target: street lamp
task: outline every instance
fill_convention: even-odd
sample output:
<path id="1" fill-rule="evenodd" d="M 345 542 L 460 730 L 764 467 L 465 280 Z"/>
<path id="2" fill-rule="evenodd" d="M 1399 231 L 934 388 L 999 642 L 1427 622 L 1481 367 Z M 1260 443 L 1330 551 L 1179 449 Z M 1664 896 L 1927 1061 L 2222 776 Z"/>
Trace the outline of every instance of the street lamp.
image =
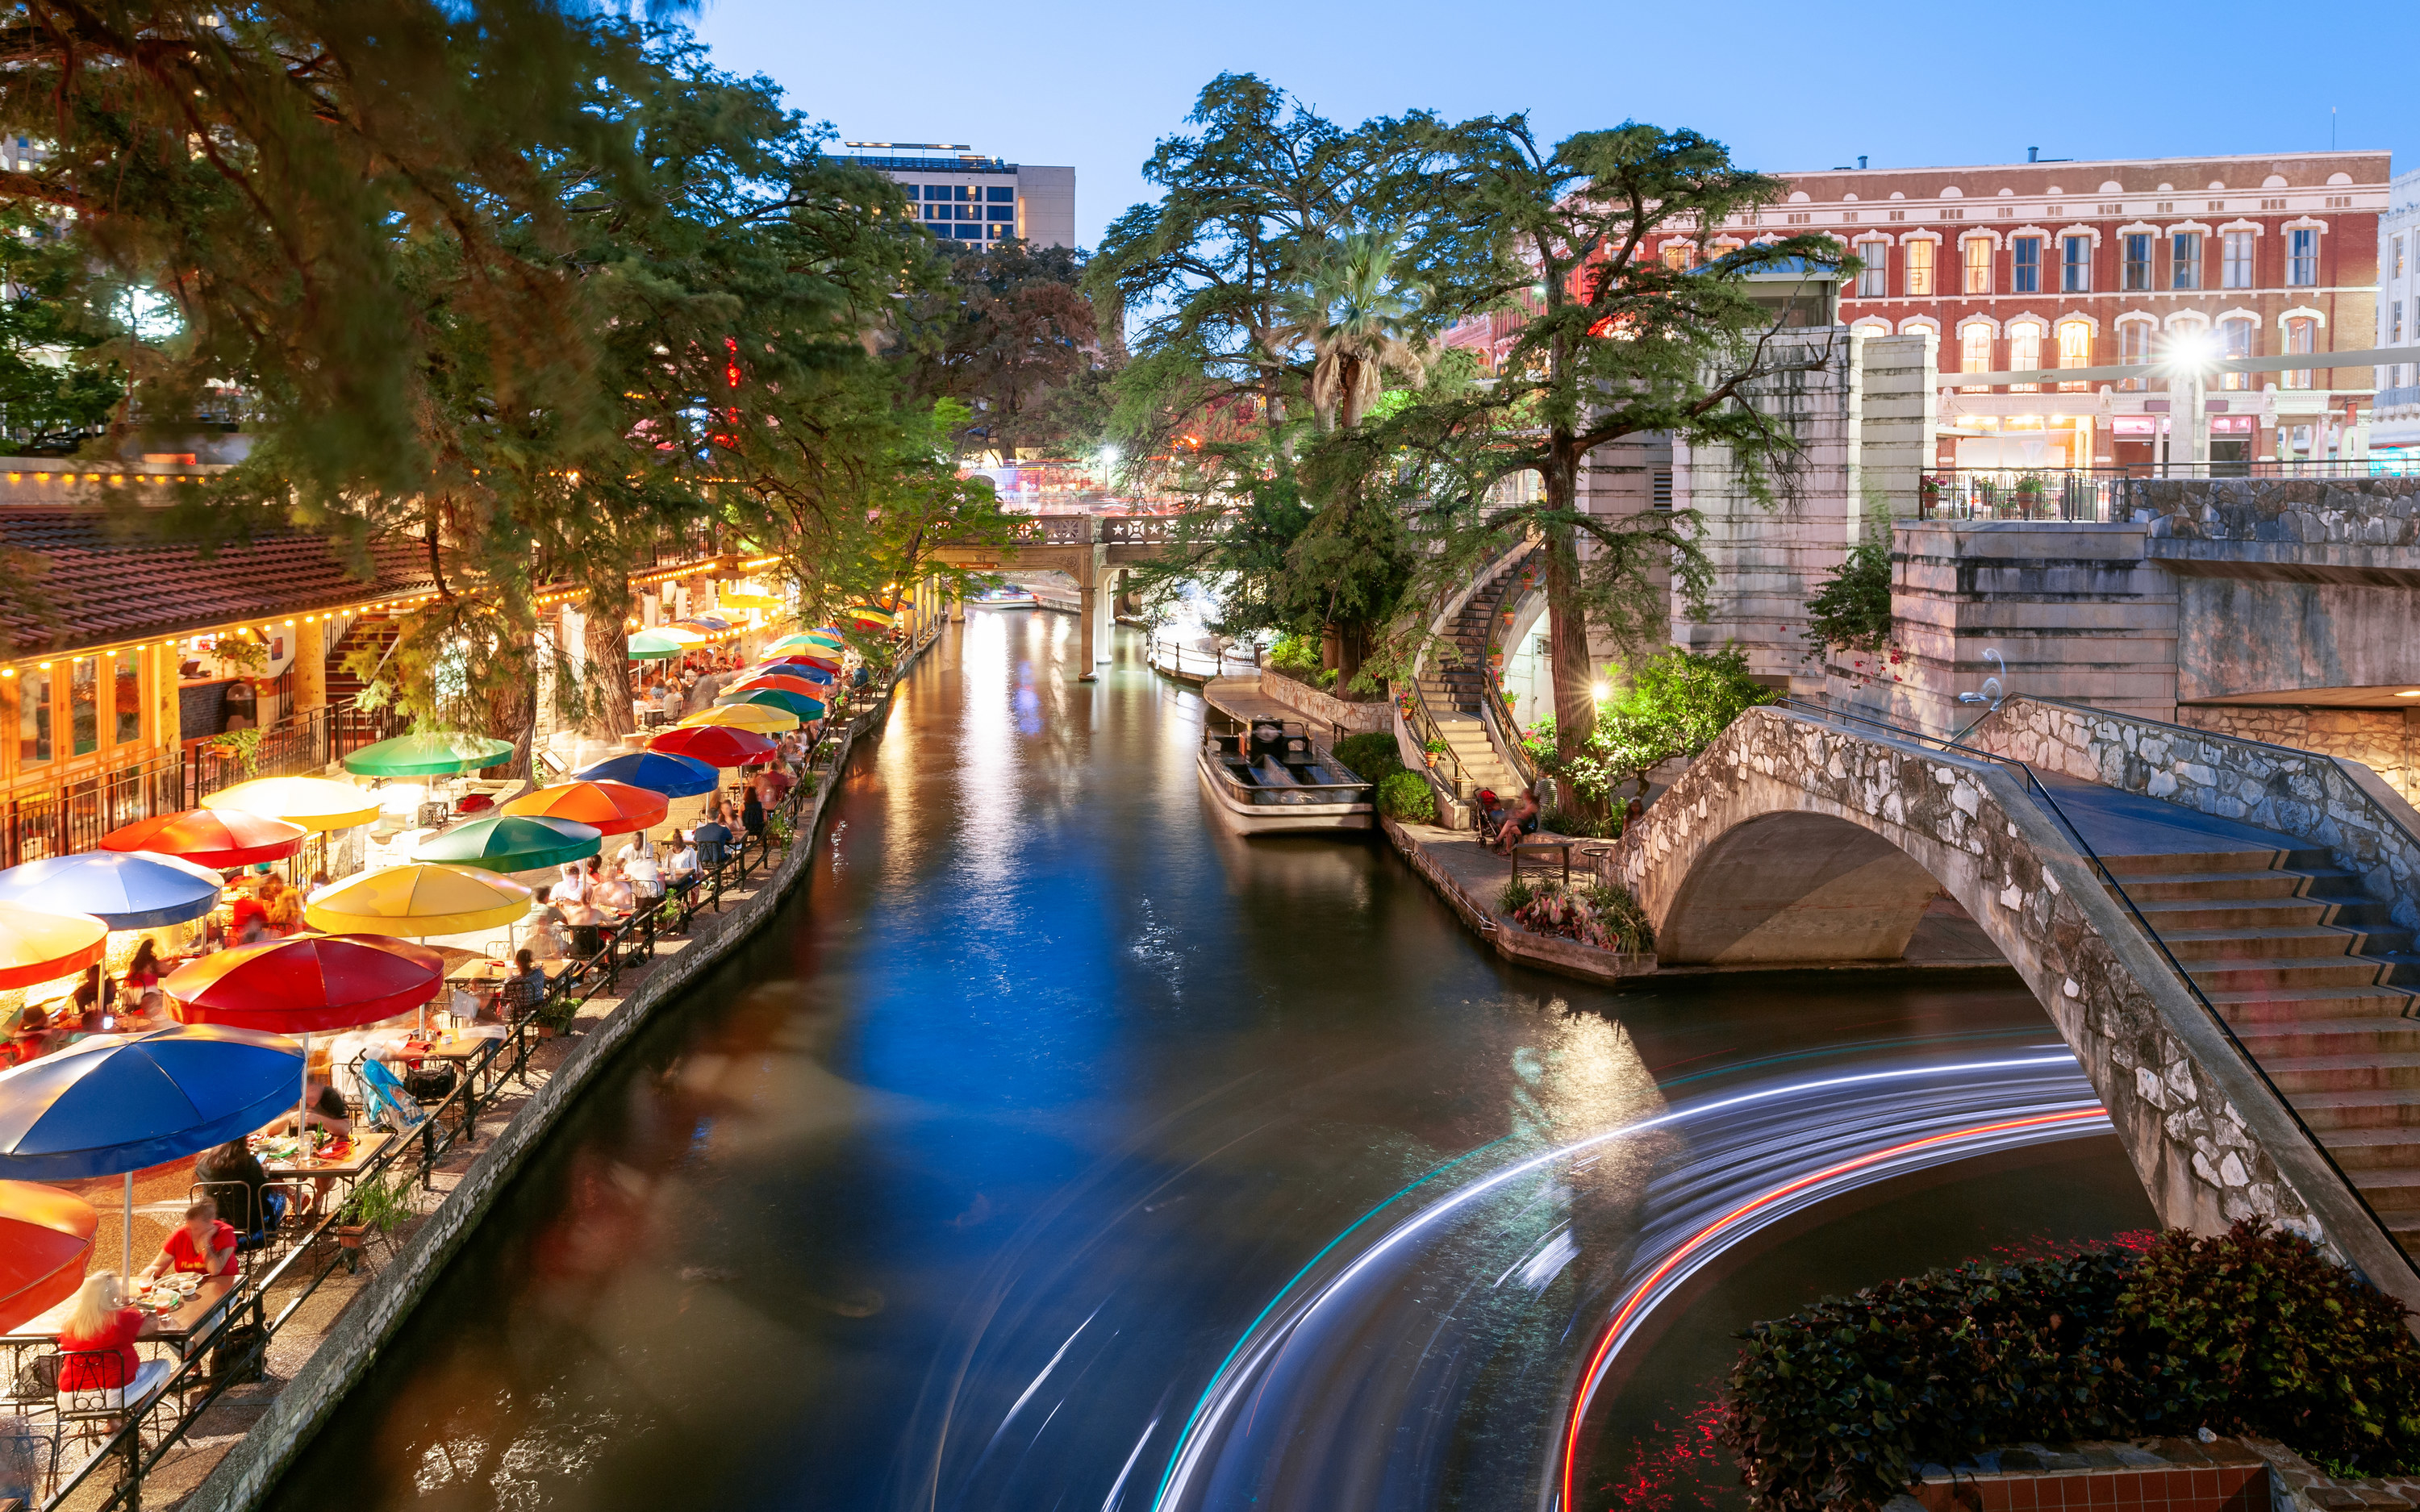
<path id="1" fill-rule="evenodd" d="M 2187 405 L 2185 423 L 2190 426 L 2189 465 L 2207 462 L 2206 418 L 2204 411 L 2204 388 L 2208 375 L 2218 357 L 2220 348 L 2214 337 L 2205 331 L 2190 330 L 2178 333 L 2169 344 L 2167 365 L 2171 372 L 2171 393 L 2175 393 L 2175 380 L 2180 378 L 2186 382 Z M 2172 412 L 2166 460 L 2171 466 L 2177 417 Z"/>

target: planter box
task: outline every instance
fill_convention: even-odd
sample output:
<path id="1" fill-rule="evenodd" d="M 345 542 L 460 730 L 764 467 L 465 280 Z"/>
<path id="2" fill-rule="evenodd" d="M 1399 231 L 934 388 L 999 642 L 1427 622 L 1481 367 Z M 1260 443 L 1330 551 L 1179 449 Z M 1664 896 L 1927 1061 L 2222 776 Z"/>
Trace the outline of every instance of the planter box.
<path id="1" fill-rule="evenodd" d="M 1539 933 L 1526 929 L 1505 915 L 1496 915 L 1494 941 L 1500 955 L 1609 985 L 1628 977 L 1653 974 L 1658 967 L 1652 952 L 1633 954 L 1599 949 L 1563 936 Z"/>
<path id="2" fill-rule="evenodd" d="M 2062 1508 L 2073 1512 L 2268 1512 L 2273 1504 L 2273 1472 L 2264 1457 L 2241 1442 L 2224 1438 L 2206 1444 L 2190 1440 L 2163 1439 L 2135 1442 L 2048 1446 L 2033 1444 L 1981 1454 L 1951 1472 L 1935 1465 L 1920 1486 L 1885 1504 L 1885 1512 L 2032 1512 L 2039 1508 Z"/>

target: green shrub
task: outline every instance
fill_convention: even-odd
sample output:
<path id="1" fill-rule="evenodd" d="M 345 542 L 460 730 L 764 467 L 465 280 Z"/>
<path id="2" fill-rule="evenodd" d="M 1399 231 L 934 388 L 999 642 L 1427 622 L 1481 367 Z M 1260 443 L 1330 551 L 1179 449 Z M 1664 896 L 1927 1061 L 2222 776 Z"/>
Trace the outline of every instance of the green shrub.
<path id="1" fill-rule="evenodd" d="M 1516 916 L 1530 904 L 1537 895 L 1538 887 L 1534 879 L 1528 877 L 1515 877 L 1509 880 L 1500 891 L 1497 900 L 1497 912 L 1509 916 Z"/>
<path id="2" fill-rule="evenodd" d="M 1554 877 L 1511 879 L 1498 895 L 1498 910 L 1529 933 L 1565 937 L 1598 949 L 1640 953 L 1652 949 L 1652 930 L 1643 910 L 1627 889 L 1599 882 L 1572 892 Z"/>
<path id="3" fill-rule="evenodd" d="M 1322 646 L 1312 638 L 1296 635 L 1281 635 L 1272 644 L 1268 653 L 1269 665 L 1281 671 L 1306 678 L 1314 677 L 1323 671 Z"/>
<path id="4" fill-rule="evenodd" d="M 1597 914 L 1605 931 L 1617 949 L 1633 953 L 1645 953 L 1654 949 L 1653 927 L 1645 908 L 1629 889 L 1612 883 L 1597 882 L 1583 894 Z"/>
<path id="5" fill-rule="evenodd" d="M 1337 742 L 1331 752 L 1341 764 L 1359 778 L 1374 783 L 1394 773 L 1404 770 L 1396 736 L 1390 732 L 1376 732 L 1352 735 Z"/>
<path id="6" fill-rule="evenodd" d="M 1376 804 L 1383 814 L 1398 821 L 1426 821 L 1434 819 L 1436 811 L 1434 793 L 1423 776 L 1407 770 L 1398 770 L 1380 779 L 1376 787 Z"/>
<path id="7" fill-rule="evenodd" d="M 1618 815 L 1594 816 L 1559 808 L 1545 810 L 1541 816 L 1540 825 L 1543 830 L 1568 837 L 1608 839 L 1619 835 L 1621 826 Z"/>
<path id="8" fill-rule="evenodd" d="M 2112 1246 L 2024 1264 L 1978 1263 L 1890 1283 L 1751 1328 L 1730 1381 L 1724 1431 L 1761 1507 L 1870 1510 L 1913 1484 L 1920 1468 L 2000 1444 L 2161 1434 L 2188 1436 L 2199 1427 L 2273 1435 L 2335 1473 L 2384 1474 L 2420 1467 L 2420 1350 L 2404 1326 L 2405 1308 L 2327 1258 L 2304 1238 L 2249 1219 L 2215 1240 L 2171 1230 L 2141 1252 Z"/>

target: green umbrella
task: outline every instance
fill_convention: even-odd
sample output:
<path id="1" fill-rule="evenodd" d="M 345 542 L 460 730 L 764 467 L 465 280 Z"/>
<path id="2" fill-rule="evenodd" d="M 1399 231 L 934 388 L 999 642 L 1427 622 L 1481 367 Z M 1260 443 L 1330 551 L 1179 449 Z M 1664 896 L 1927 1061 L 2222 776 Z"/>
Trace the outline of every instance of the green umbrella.
<path id="1" fill-rule="evenodd" d="M 526 872 L 599 855 L 602 833 L 593 825 L 533 815 L 501 814 L 468 822 L 424 843 L 414 851 L 415 861 L 448 863 L 499 872 Z"/>
<path id="2" fill-rule="evenodd" d="M 633 659 L 659 659 L 680 655 L 686 648 L 684 643 L 657 630 L 644 630 L 628 638 L 628 656 Z"/>
<path id="3" fill-rule="evenodd" d="M 398 736 L 365 747 L 343 758 L 345 769 L 359 774 L 386 777 L 454 775 L 492 766 L 511 757 L 512 743 L 457 732 Z"/>
<path id="4" fill-rule="evenodd" d="M 717 704 L 758 703 L 782 709 L 803 719 L 822 717 L 827 709 L 821 702 L 807 696 L 777 688 L 752 688 L 736 691 L 716 698 Z"/>

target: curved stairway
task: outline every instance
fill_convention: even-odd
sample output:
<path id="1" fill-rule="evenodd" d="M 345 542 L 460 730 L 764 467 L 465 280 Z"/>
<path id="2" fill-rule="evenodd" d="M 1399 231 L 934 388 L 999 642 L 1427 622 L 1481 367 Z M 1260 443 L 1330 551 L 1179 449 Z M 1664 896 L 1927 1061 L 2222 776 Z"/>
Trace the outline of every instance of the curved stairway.
<path id="1" fill-rule="evenodd" d="M 1520 572 L 1526 558 L 1518 557 L 1473 589 L 1447 630 L 1450 649 L 1432 646 L 1416 678 L 1423 702 L 1439 727 L 1461 770 L 1477 789 L 1509 795 L 1521 789 L 1524 780 L 1501 757 L 1479 714 L 1483 702 L 1489 625 L 1509 581 Z"/>

